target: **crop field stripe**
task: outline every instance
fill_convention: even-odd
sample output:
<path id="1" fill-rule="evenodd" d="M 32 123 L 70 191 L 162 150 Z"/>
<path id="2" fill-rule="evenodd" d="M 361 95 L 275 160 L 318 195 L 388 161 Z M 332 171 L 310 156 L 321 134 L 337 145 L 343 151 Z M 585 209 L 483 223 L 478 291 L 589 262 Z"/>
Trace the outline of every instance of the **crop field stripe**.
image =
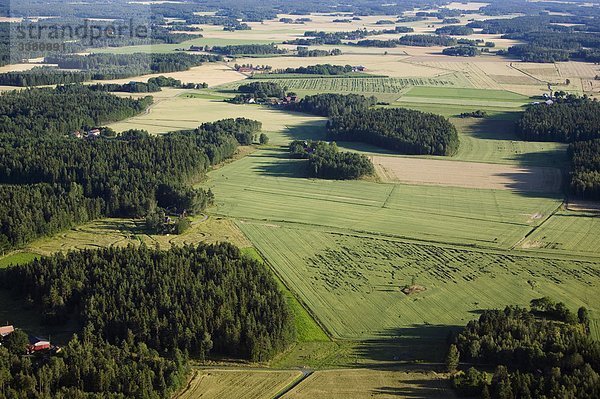
<path id="1" fill-rule="evenodd" d="M 336 338 L 348 339 L 371 338 L 400 334 L 391 331 L 415 328 L 421 324 L 425 330 L 428 323 L 447 326 L 462 325 L 472 317 L 471 312 L 482 309 L 503 307 L 510 304 L 527 305 L 530 299 L 546 295 L 566 302 L 569 307 L 587 306 L 595 317 L 600 307 L 600 299 L 595 296 L 600 275 L 600 263 L 582 261 L 527 257 L 511 254 L 438 247 L 427 244 L 413 244 L 381 238 L 362 238 L 301 228 L 275 227 L 258 223 L 246 222 L 239 226 L 287 281 L 294 293 L 302 298 Z M 399 291 L 402 286 L 409 283 L 416 274 L 418 283 L 426 287 L 425 293 L 407 296 Z"/>
<path id="2" fill-rule="evenodd" d="M 294 322 L 298 334 L 297 339 L 298 342 L 314 342 L 331 341 L 331 336 L 308 307 L 304 305 L 298 297 L 294 295 L 286 284 L 284 279 L 279 275 L 276 268 L 269 264 L 268 259 L 260 254 L 259 250 L 254 247 L 244 248 L 241 251 L 264 264 L 273 272 L 287 301 L 294 318 Z"/>

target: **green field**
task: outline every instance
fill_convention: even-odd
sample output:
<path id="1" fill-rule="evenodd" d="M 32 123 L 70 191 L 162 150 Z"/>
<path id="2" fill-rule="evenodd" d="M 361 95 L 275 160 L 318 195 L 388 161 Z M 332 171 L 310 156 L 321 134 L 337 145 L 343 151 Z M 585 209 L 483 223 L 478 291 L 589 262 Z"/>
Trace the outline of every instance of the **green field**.
<path id="1" fill-rule="evenodd" d="M 275 270 L 316 315 L 334 337 L 349 339 L 393 338 L 425 334 L 429 330 L 437 333 L 442 340 L 452 326 L 463 326 L 482 310 L 502 307 L 513 304 L 526 306 L 532 298 L 547 296 L 565 302 L 571 309 L 586 305 L 596 320 L 600 311 L 600 298 L 597 294 L 599 287 L 600 263 L 534 257 L 391 240 L 373 236 L 329 232 L 303 227 L 253 222 L 239 222 L 239 226 Z M 423 286 L 425 291 L 408 295 L 400 291 L 404 286 L 413 284 Z"/>
<path id="2" fill-rule="evenodd" d="M 295 370 L 277 370 L 251 369 L 196 369 L 192 378 L 187 388 L 176 396 L 177 399 L 221 399 L 234 398 L 261 399 L 270 399 L 302 377 L 302 372 Z"/>
<path id="3" fill-rule="evenodd" d="M 460 145 L 458 152 L 452 159 L 467 161 L 508 164 L 523 166 L 537 166 L 566 167 L 568 162 L 567 155 L 567 145 L 562 143 L 521 141 L 515 132 L 515 122 L 509 113 L 482 119 L 468 118 L 452 118 L 451 122 L 456 126 L 459 133 Z"/>
<path id="4" fill-rule="evenodd" d="M 427 105 L 436 104 L 440 106 L 444 106 L 479 107 L 479 109 L 491 108 L 502 109 L 517 109 L 529 102 L 529 97 L 504 90 L 489 90 L 466 88 L 426 87 L 411 87 L 398 99 L 398 103 L 402 105 L 407 104 L 423 104 Z"/>
<path id="5" fill-rule="evenodd" d="M 492 98 L 496 101 L 510 101 L 518 103 L 524 103 L 528 101 L 528 97 L 520 94 L 504 90 L 495 90 L 468 88 L 455 88 L 433 87 L 413 87 L 403 95 L 407 97 L 422 97 L 427 98 L 450 99 L 481 100 L 489 100 Z"/>
<path id="6" fill-rule="evenodd" d="M 35 253 L 29 252 L 17 252 L 0 258 L 0 268 L 7 267 L 11 265 L 17 265 L 27 263 L 39 257 L 39 255 Z"/>
<path id="7" fill-rule="evenodd" d="M 305 178 L 303 160 L 289 160 L 286 151 L 281 149 L 263 149 L 209 174 L 209 181 L 203 186 L 210 187 L 215 194 L 217 207 L 210 211 L 217 215 L 239 219 L 263 220 L 275 223 L 283 221 L 299 223 L 304 225 L 343 229 L 359 232 L 383 233 L 390 236 L 495 248 L 509 248 L 515 244 L 561 204 L 563 198 L 553 197 L 529 196 L 506 190 L 467 189 L 454 187 L 387 184 L 365 181 L 333 181 Z"/>
<path id="8" fill-rule="evenodd" d="M 600 218 L 597 214 L 581 212 L 561 211 L 552 216 L 551 218 L 532 234 L 521 244 L 521 248 L 530 249 L 551 253 L 558 253 L 588 256 L 593 256 L 597 257 L 600 252 Z"/>
<path id="9" fill-rule="evenodd" d="M 450 386 L 449 381 L 442 375 L 431 372 L 425 373 L 382 370 L 337 370 L 317 371 L 308 377 L 288 393 L 283 396 L 284 399 L 312 399 L 316 398 L 339 399 L 365 399 L 375 397 L 382 399 L 408 399 L 412 398 L 449 399 L 456 397 Z"/>
<path id="10" fill-rule="evenodd" d="M 297 334 L 296 338 L 297 342 L 326 342 L 330 341 L 328 336 L 289 289 L 288 289 L 279 278 L 280 288 L 286 299 L 294 320 Z M 247 248 L 242 248 L 242 252 L 251 257 L 261 262 L 265 262 L 263 259 L 253 246 Z"/>

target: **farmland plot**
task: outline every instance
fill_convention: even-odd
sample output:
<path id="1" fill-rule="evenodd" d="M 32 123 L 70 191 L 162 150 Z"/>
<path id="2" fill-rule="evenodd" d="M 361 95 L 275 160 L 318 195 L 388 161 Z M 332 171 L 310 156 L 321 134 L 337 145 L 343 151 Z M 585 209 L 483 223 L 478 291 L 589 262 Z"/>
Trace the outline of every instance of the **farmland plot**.
<path id="1" fill-rule="evenodd" d="M 318 398 L 337 399 L 365 399 L 375 397 L 383 399 L 405 399 L 417 397 L 438 398 L 455 398 L 454 392 L 450 389 L 449 381 L 444 379 L 439 375 L 433 372 L 425 373 L 358 369 L 356 370 L 327 370 L 315 372 L 291 391 L 283 396 L 284 399 L 314 399 Z"/>
<path id="2" fill-rule="evenodd" d="M 287 371 L 269 370 L 256 370 L 214 369 L 206 370 L 202 369 L 194 371 L 194 376 L 187 389 L 176 397 L 178 399 L 219 399 L 236 398 L 257 399 L 270 399 L 285 388 L 292 383 L 302 375 L 300 371 L 286 370 Z"/>
<path id="3" fill-rule="evenodd" d="M 401 98 L 397 101 L 402 102 L 431 104 L 452 105 L 490 107 L 518 109 L 528 101 L 528 97 L 515 93 L 503 90 L 489 90 L 462 88 L 425 87 L 414 87 L 403 93 Z"/>
<path id="4" fill-rule="evenodd" d="M 480 310 L 498 308 L 513 304 L 526 306 L 531 299 L 546 296 L 565 302 L 571 308 L 586 306 L 596 318 L 600 309 L 600 299 L 596 294 L 600 286 L 600 263 L 574 260 L 548 259 L 388 240 L 376 237 L 333 233 L 300 227 L 252 222 L 237 223 L 275 270 L 335 337 L 353 339 L 412 336 L 412 329 L 439 328 L 441 341 L 452 326 L 463 326 Z M 408 295 L 401 290 L 407 286 L 418 286 L 419 290 Z"/>
<path id="5" fill-rule="evenodd" d="M 341 92 L 364 93 L 397 93 L 410 86 L 432 86 L 451 87 L 456 84 L 452 79 L 442 78 L 362 78 L 329 78 L 308 78 L 286 79 L 274 79 L 273 81 L 288 89 L 312 92 Z"/>
<path id="6" fill-rule="evenodd" d="M 519 167 L 470 162 L 464 162 L 447 160 L 381 156 L 372 156 L 372 160 L 380 177 L 385 181 L 418 184 L 437 185 L 457 187 L 508 190 L 513 190 L 521 192 L 560 193 L 562 172 L 558 168 L 542 167 Z"/>
<path id="7" fill-rule="evenodd" d="M 562 143 L 521 141 L 515 132 L 515 124 L 513 118 L 517 113 L 503 113 L 483 119 L 463 118 L 452 118 L 451 122 L 456 126 L 459 133 L 460 145 L 458 152 L 451 158 L 458 160 L 507 164 L 523 166 L 549 166 L 561 168 L 567 165 L 567 145 Z"/>
<path id="8" fill-rule="evenodd" d="M 589 256 L 600 256 L 600 218 L 597 213 L 562 211 L 552 216 L 551 218 L 525 240 L 521 245 L 522 248 L 553 253 L 570 253 Z"/>
<path id="9" fill-rule="evenodd" d="M 210 187 L 215 194 L 216 206 L 211 212 L 220 216 L 258 220 L 287 221 L 317 226 L 322 226 L 380 233 L 395 236 L 434 241 L 458 243 L 498 248 L 509 248 L 561 204 L 562 198 L 555 196 L 525 196 L 506 190 L 469 189 L 452 187 L 386 184 L 364 181 L 332 181 L 306 178 L 304 160 L 289 160 L 286 151 L 275 149 L 261 150 L 209 174 L 209 181 L 203 186 Z"/>

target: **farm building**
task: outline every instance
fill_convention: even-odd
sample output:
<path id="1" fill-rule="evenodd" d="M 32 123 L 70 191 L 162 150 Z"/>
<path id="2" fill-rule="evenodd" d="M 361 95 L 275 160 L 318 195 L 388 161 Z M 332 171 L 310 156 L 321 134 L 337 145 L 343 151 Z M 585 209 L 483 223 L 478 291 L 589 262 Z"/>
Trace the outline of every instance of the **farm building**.
<path id="1" fill-rule="evenodd" d="M 29 353 L 34 353 L 51 349 L 51 344 L 49 340 L 45 340 L 37 337 L 30 337 L 30 344 L 28 348 Z"/>
<path id="2" fill-rule="evenodd" d="M 0 327 L 0 335 L 1 337 L 5 337 L 9 335 L 13 332 L 14 332 L 14 328 L 12 325 L 8 325 L 6 326 Z"/>
<path id="3" fill-rule="evenodd" d="M 93 129 L 87 132 L 87 138 L 94 138 L 100 136 L 101 132 L 99 129 Z"/>

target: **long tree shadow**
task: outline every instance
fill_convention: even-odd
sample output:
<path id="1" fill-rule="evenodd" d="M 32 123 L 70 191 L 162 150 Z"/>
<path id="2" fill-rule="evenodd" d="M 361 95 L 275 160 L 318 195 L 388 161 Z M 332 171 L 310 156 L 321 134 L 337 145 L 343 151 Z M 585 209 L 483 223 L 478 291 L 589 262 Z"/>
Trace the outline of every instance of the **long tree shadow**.
<path id="1" fill-rule="evenodd" d="M 464 133 L 474 138 L 493 140 L 511 140 L 509 141 L 520 140 L 516 133 L 516 121 L 519 115 L 519 112 L 505 112 L 503 113 L 494 115 L 493 117 L 487 117 L 479 119 L 464 119 L 457 118 L 455 122 Z"/>
<path id="2" fill-rule="evenodd" d="M 403 379 L 399 382 L 401 386 L 385 386 L 374 389 L 370 392 L 374 395 L 398 396 L 404 398 L 418 398 L 422 399 L 441 398 L 453 398 L 457 396 L 449 389 L 451 389 L 449 381 L 444 381 L 433 378 L 428 378 L 424 377 L 422 378 Z"/>
<path id="3" fill-rule="evenodd" d="M 390 329 L 380 332 L 380 338 L 375 338 L 362 341 L 356 346 L 356 355 L 374 365 L 370 366 L 377 369 L 397 369 L 399 363 L 408 362 L 418 362 L 423 369 L 431 368 L 439 369 L 447 350 L 449 339 L 456 333 L 461 330 L 463 326 L 451 325 L 438 325 L 422 324 L 409 327 Z"/>
<path id="4" fill-rule="evenodd" d="M 255 158 L 262 158 L 261 160 L 253 163 L 252 170 L 255 171 L 262 176 L 294 178 L 308 178 L 308 161 L 303 159 L 290 159 L 286 146 L 280 148 L 274 149 L 250 155 Z"/>

